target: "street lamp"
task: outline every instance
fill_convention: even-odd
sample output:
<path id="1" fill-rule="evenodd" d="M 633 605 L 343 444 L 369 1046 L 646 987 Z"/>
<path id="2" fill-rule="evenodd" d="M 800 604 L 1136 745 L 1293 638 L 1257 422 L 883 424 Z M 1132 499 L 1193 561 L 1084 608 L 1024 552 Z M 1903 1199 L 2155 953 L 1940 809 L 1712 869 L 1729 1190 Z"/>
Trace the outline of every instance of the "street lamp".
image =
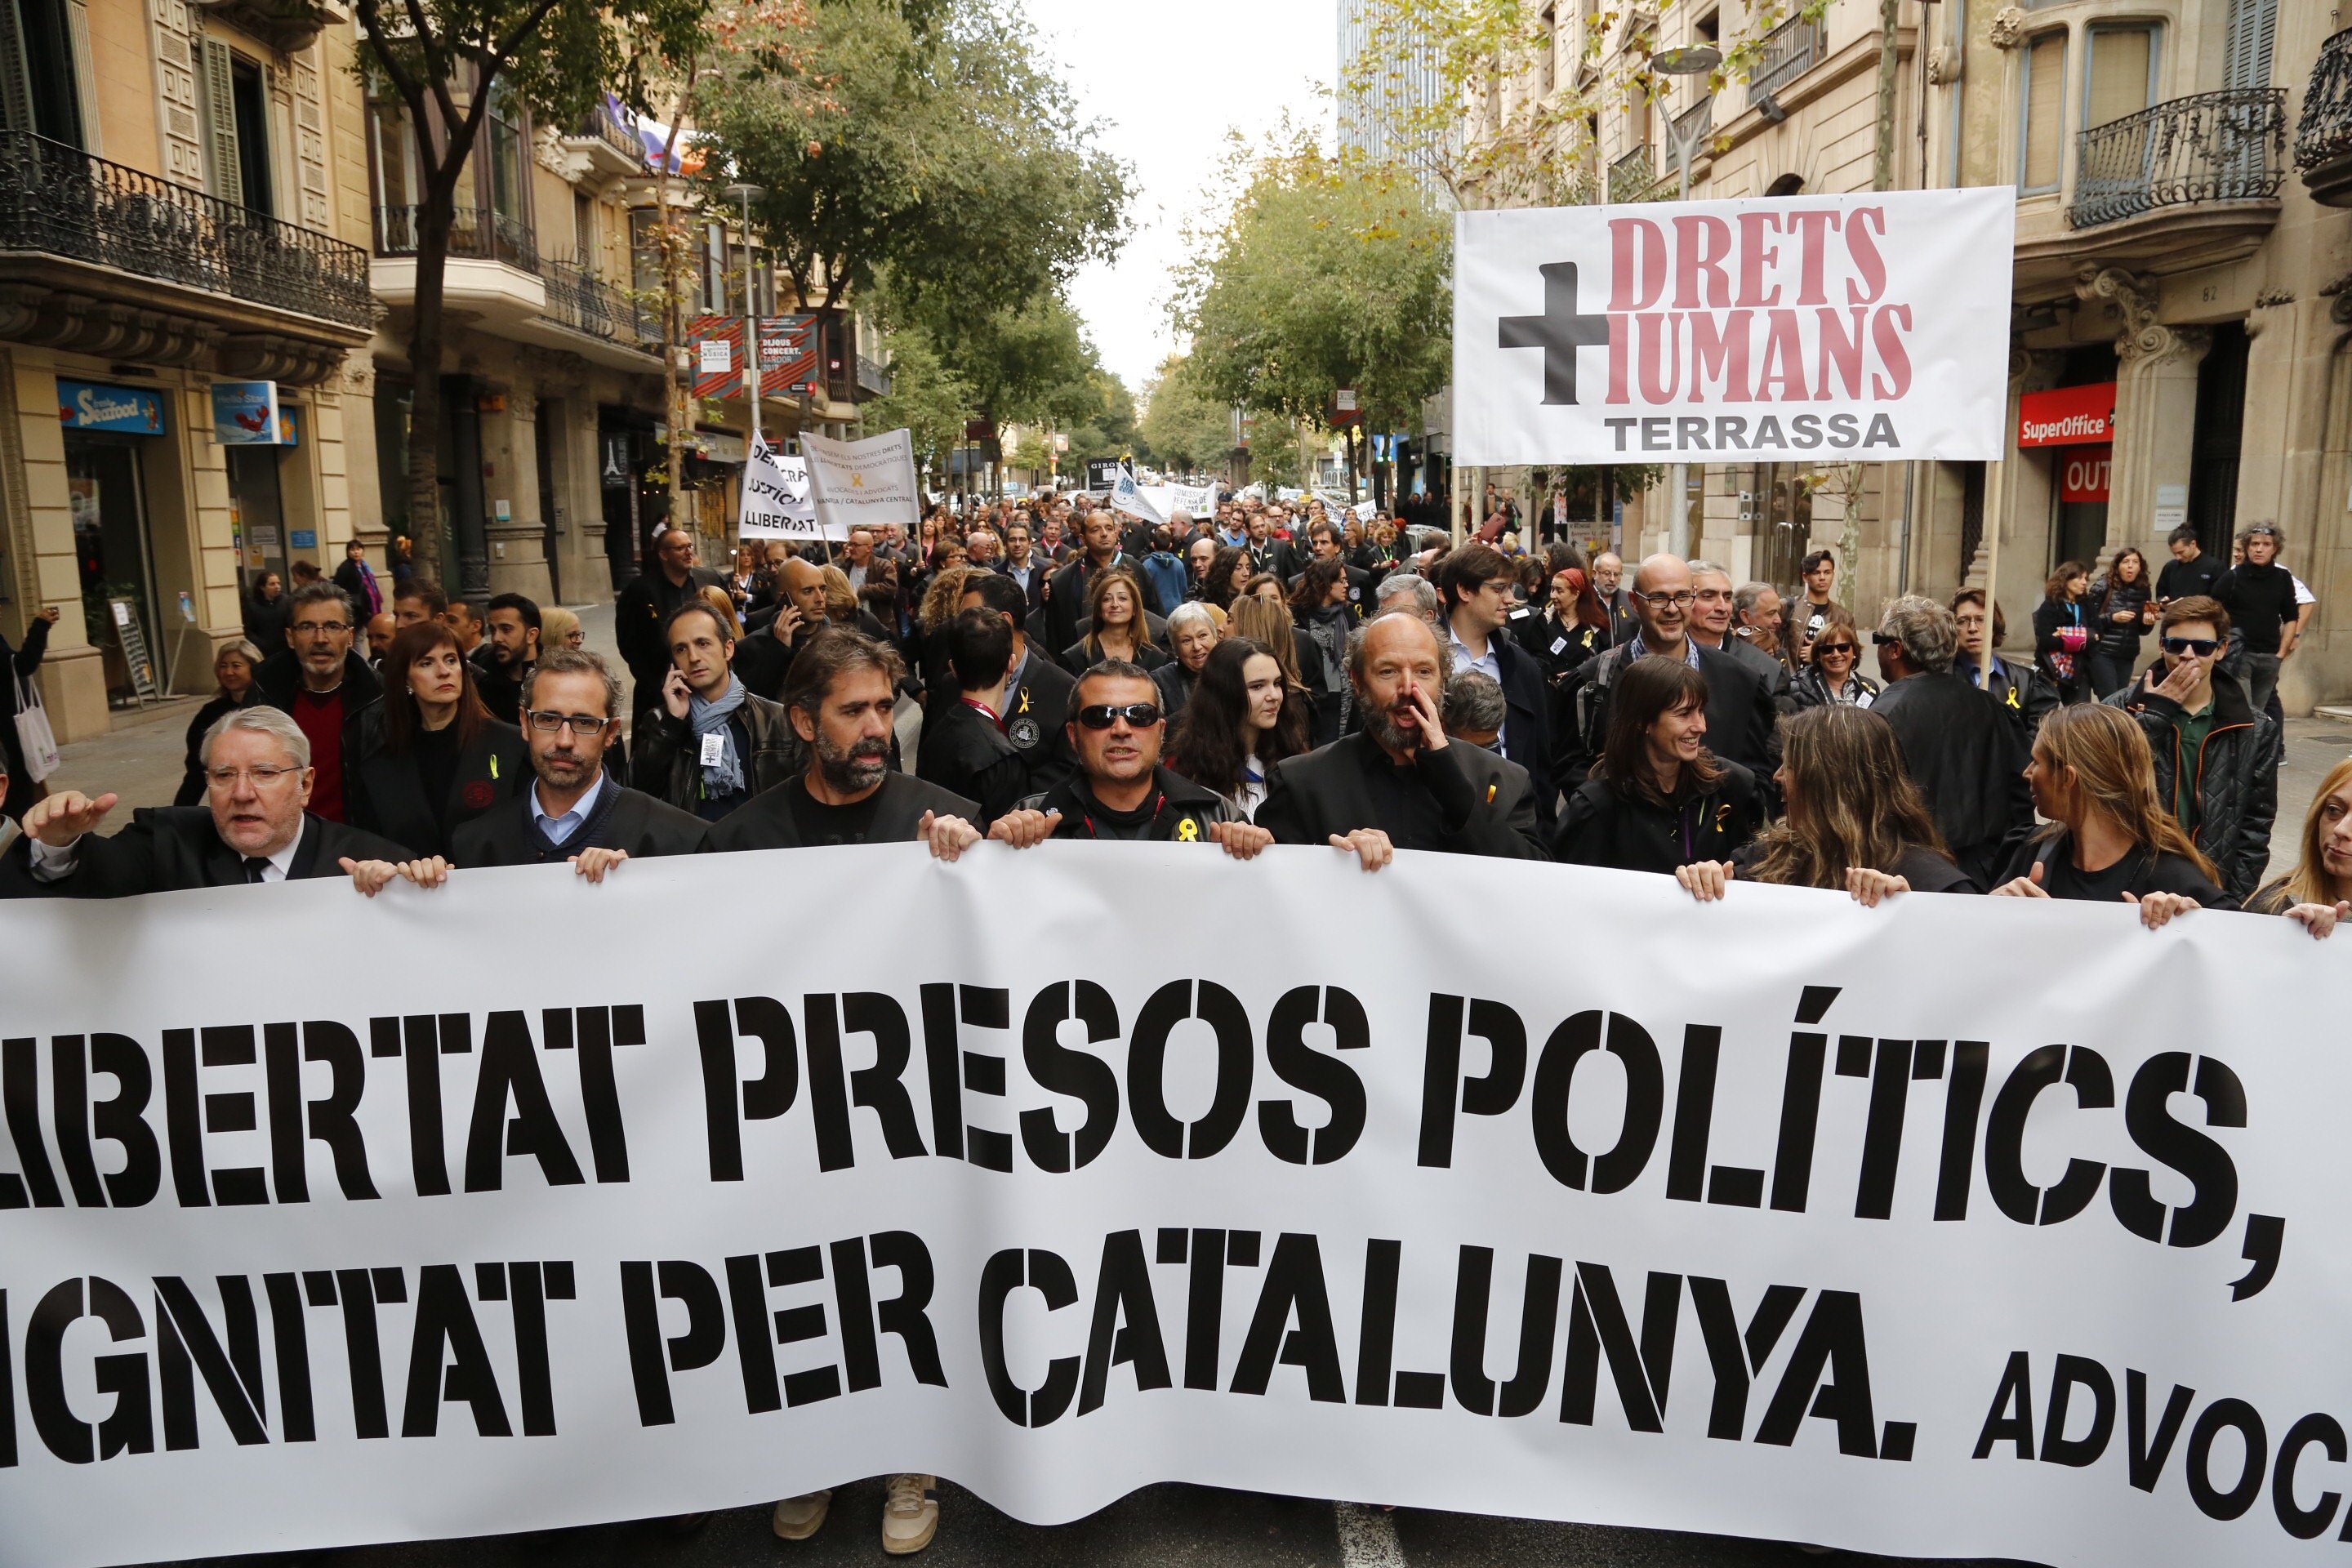
<path id="1" fill-rule="evenodd" d="M 724 195 L 741 202 L 743 212 L 745 335 L 745 384 L 751 434 L 754 446 L 761 443 L 761 412 L 763 381 L 761 365 L 752 260 L 751 203 L 767 194 L 762 186 L 740 182 L 725 186 Z"/>
<path id="2" fill-rule="evenodd" d="M 1712 45 L 1696 44 L 1664 50 L 1651 56 L 1650 68 L 1669 77 L 1705 77 L 1722 64 L 1721 52 Z M 1667 480 L 1670 491 L 1669 550 L 1675 554 L 1686 559 L 1692 552 L 1686 465 L 1679 462 L 1671 465 Z M 1686 134 L 1676 116 L 1668 115 L 1667 131 L 1678 176 L 1678 200 L 1688 200 L 1690 194 L 1690 162 L 1700 139 L 1711 131 L 1711 114 L 1696 118 Z M 1702 105 L 1710 100 L 1711 95 L 1701 99 Z"/>

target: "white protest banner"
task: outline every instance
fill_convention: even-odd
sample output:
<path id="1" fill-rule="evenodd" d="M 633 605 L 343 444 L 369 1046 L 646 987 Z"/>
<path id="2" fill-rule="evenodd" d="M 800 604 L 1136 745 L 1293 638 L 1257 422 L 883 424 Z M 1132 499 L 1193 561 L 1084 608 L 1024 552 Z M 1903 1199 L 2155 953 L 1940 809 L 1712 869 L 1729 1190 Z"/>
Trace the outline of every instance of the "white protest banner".
<path id="1" fill-rule="evenodd" d="M 1166 509 L 1171 518 L 1176 510 L 1184 511 L 1197 521 L 1213 517 L 1216 508 L 1216 485 L 1211 484 L 1200 486 L 1175 484 L 1169 486 L 1169 503 Z"/>
<path id="2" fill-rule="evenodd" d="M 1137 485 L 1136 493 L 1147 506 L 1154 510 L 1163 520 L 1172 516 L 1176 486 L 1163 484 L 1160 485 Z"/>
<path id="3" fill-rule="evenodd" d="M 804 458 L 781 454 L 761 440 L 753 442 L 746 455 L 738 533 L 744 538 L 815 539 L 818 535 Z"/>
<path id="4" fill-rule="evenodd" d="M 1353 509 L 1354 514 L 1360 521 L 1368 523 L 1373 520 L 1378 512 L 1377 503 L 1370 498 L 1357 504 Z"/>
<path id="5" fill-rule="evenodd" d="M 1157 509 L 1137 483 L 1130 468 L 1122 464 L 1114 479 L 1108 501 L 1112 510 L 1154 524 L 1165 524 L 1166 515 Z"/>
<path id="6" fill-rule="evenodd" d="M 2352 1479 L 2348 1237 L 2352 936 L 2316 942 L 2289 921 L 2200 910 L 2151 933 L 2127 908 L 1911 894 L 1867 910 L 1839 895 L 1745 884 L 1701 907 L 1664 877 L 1408 853 L 1374 876 L 1320 847 L 1234 862 L 1204 845 L 981 845 L 950 865 L 909 844 L 631 862 L 594 887 L 561 867 L 461 871 L 440 891 L 312 882 L 0 910 L 0 1562 L 60 1568 L 531 1530 L 749 1504 L 892 1471 L 941 1472 L 1026 1521 L 1068 1521 L 1152 1480 L 1827 1543 L 1858 1551 L 2135 1568 L 2256 1568 L 2333 1560 Z M 1170 942 L 1165 908 L 1228 910 L 1254 931 L 1412 931 L 1410 963 L 1390 942 Z M 823 917 L 794 941 L 709 912 L 774 888 L 825 889 Z M 1441 910 L 1543 910 L 1531 948 Z M 647 965 L 647 932 L 692 929 L 692 963 Z M 397 955 L 375 984 L 353 954 Z"/>
<path id="7" fill-rule="evenodd" d="M 1796 460 L 1998 459 L 2005 448 L 2010 268 L 1987 261 L 2010 255 L 2016 202 L 2006 186 L 1927 191 L 1457 213 L 1455 230 L 1454 437 L 1458 464 Z"/>
<path id="8" fill-rule="evenodd" d="M 922 500 L 908 430 L 902 428 L 853 441 L 837 441 L 807 434 L 799 438 L 807 462 L 816 522 L 824 537 L 845 540 L 854 527 L 897 524 L 911 532 L 920 519 Z"/>

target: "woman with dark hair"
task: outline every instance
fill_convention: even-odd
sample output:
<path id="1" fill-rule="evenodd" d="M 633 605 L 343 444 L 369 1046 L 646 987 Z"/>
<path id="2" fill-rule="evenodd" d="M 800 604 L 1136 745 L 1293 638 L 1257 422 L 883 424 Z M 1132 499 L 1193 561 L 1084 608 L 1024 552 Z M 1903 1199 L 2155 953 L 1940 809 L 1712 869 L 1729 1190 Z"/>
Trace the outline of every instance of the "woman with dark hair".
<path id="1" fill-rule="evenodd" d="M 1251 577 L 1247 552 L 1237 546 L 1221 546 L 1213 554 L 1202 589 L 1201 599 L 1223 610 L 1229 610 L 1234 599 L 1241 594 Z"/>
<path id="2" fill-rule="evenodd" d="M 1792 681 L 1790 692 L 1800 710 L 1830 706 L 1869 708 L 1880 693 L 1881 686 L 1857 670 L 1862 641 L 1853 616 L 1843 605 L 1832 604 L 1822 610 L 1820 628 Z"/>
<path id="3" fill-rule="evenodd" d="M 459 651 L 454 632 L 439 621 L 425 621 L 397 631 L 382 666 L 383 696 L 361 715 L 356 765 L 346 770 L 350 823 L 404 846 L 420 858 L 448 854 L 456 828 L 525 789 L 533 774 L 520 730 L 492 718 L 479 699 L 470 661 Z"/>
<path id="4" fill-rule="evenodd" d="M 2062 705 L 2087 700 L 2090 695 L 2087 658 L 2091 638 L 2083 602 L 2088 591 L 2089 568 L 2080 562 L 2064 562 L 2047 578 L 2044 598 L 2033 614 L 2036 668 L 2057 692 Z"/>
<path id="5" fill-rule="evenodd" d="M 2144 924 L 2154 930 L 2180 913 L 2204 907 L 2233 909 L 2237 906 L 2221 888 L 2219 873 L 2159 802 L 2149 746 L 2138 721 L 2120 709 L 2095 703 L 2062 707 L 2043 721 L 2026 773 L 2036 809 L 2051 824 L 2020 849 L 1996 895 L 2137 904 Z"/>
<path id="6" fill-rule="evenodd" d="M 1145 616 L 1146 592 L 1139 576 L 1122 564 L 1096 574 L 1087 592 L 1088 628 L 1076 643 L 1061 652 L 1061 661 L 1073 675 L 1081 675 L 1095 664 L 1107 658 L 1131 662 L 1150 671 L 1168 662 L 1168 655 L 1152 643 Z"/>
<path id="7" fill-rule="evenodd" d="M 1243 819 L 1251 819 L 1265 795 L 1267 779 L 1275 763 L 1308 750 L 1307 704 L 1290 687 L 1272 648 L 1253 639 L 1231 636 L 1211 650 L 1192 698 L 1173 729 L 1167 753 L 1171 771 L 1223 796 Z"/>
<path id="8" fill-rule="evenodd" d="M 2110 562 L 2106 574 L 2091 583 L 2088 595 L 2093 632 L 2089 673 L 2093 692 L 2101 700 L 2130 684 L 2144 639 L 2158 616 L 2147 561 L 2138 549 L 2126 545 Z"/>
<path id="9" fill-rule="evenodd" d="M 1311 739 L 1318 747 L 1335 742 L 1347 731 L 1351 687 L 1346 668 L 1347 642 L 1356 622 L 1347 597 L 1349 584 L 1344 564 L 1336 555 L 1311 561 L 1294 584 L 1288 598 L 1293 618 L 1313 646 L 1318 658 L 1303 670 L 1312 702 Z"/>
<path id="10" fill-rule="evenodd" d="M 286 634 L 290 614 L 279 574 L 265 570 L 255 573 L 243 609 L 243 624 L 247 641 L 258 649 L 264 660 L 287 647 Z"/>
<path id="11" fill-rule="evenodd" d="M 185 731 L 186 748 L 183 781 L 173 803 L 176 807 L 205 803 L 207 785 L 201 761 L 202 742 L 215 722 L 227 713 L 262 700 L 253 677 L 261 661 L 259 652 L 248 642 L 239 641 L 223 645 L 215 653 L 214 667 L 217 685 L 215 694 L 194 715 Z"/>
<path id="12" fill-rule="evenodd" d="M 1753 837 L 1764 817 L 1757 780 L 1746 767 L 1712 755 L 1705 747 L 1706 688 L 1705 676 L 1682 660 L 1651 655 L 1622 667 L 1612 692 L 1604 746 L 1587 781 L 1569 796 L 1555 844 L 1555 858 L 1567 863 L 1669 874 L 1695 861 L 1725 861 Z"/>
<path id="13" fill-rule="evenodd" d="M 1800 712 L 1782 724 L 1783 760 L 1775 776 L 1782 792 L 1785 817 L 1723 862 L 1700 862 L 1675 868 L 1676 879 L 1701 901 L 1718 898 L 1731 879 L 1848 891 L 1859 902 L 1874 906 L 1886 894 L 1907 891 L 1981 892 L 1947 855 L 1923 798 L 1908 776 L 1895 731 L 1885 718 L 1857 705 L 1823 705 Z M 1816 651 L 1836 628 L 1832 618 L 1816 639 Z"/>

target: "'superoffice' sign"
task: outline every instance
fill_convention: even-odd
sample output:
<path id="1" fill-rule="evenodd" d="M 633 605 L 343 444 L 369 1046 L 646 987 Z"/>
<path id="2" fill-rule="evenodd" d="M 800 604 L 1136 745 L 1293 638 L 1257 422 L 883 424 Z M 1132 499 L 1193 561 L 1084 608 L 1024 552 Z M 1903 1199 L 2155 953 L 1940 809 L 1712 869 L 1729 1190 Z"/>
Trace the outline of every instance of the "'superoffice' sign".
<path id="1" fill-rule="evenodd" d="M 2004 447 L 2013 192 L 1995 188 L 1458 213 L 1454 372 L 1458 463 L 1473 464 L 1787 460 L 1998 459 Z"/>

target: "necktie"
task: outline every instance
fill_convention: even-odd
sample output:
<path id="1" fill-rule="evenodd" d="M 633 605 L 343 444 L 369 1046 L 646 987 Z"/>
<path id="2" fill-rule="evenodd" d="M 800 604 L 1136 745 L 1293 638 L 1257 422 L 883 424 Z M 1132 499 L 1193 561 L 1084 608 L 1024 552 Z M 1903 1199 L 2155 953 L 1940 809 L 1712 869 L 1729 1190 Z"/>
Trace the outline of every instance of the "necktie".
<path id="1" fill-rule="evenodd" d="M 271 863 L 267 857 L 246 857 L 243 861 L 247 883 L 258 884 L 266 881 L 266 874 Z"/>

